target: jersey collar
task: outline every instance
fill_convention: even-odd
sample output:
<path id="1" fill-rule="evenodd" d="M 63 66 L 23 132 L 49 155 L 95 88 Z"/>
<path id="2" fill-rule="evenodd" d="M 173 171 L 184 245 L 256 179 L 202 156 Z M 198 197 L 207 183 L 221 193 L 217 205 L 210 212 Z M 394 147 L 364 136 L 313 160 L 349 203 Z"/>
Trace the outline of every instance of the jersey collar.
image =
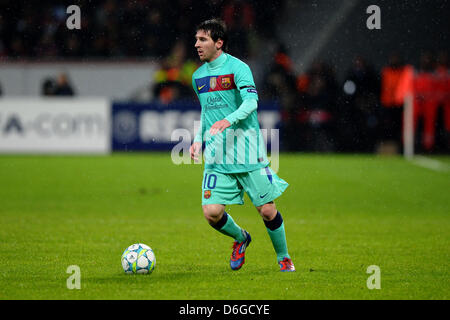
<path id="1" fill-rule="evenodd" d="M 211 62 L 210 63 L 206 63 L 208 68 L 208 69 L 213 70 L 220 68 L 223 65 L 227 59 L 227 54 L 224 52 L 222 52 L 221 55 Z"/>

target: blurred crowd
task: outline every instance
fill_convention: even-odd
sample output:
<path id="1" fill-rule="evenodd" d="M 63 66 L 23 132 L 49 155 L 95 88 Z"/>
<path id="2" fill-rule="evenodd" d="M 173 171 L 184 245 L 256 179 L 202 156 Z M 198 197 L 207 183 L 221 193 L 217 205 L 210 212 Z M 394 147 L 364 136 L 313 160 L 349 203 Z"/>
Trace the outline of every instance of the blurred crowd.
<path id="1" fill-rule="evenodd" d="M 18 0 L 14 1 L 0 1 L 0 58 L 33 58 L 42 60 L 60 58 L 77 58 L 86 57 L 115 58 L 162 57 L 174 47 L 178 41 L 193 41 L 195 26 L 204 20 L 213 17 L 221 17 L 226 23 L 232 35 L 230 53 L 239 51 L 239 56 L 246 58 L 252 53 L 251 46 L 258 39 L 267 39 L 275 36 L 273 28 L 277 14 L 282 8 L 284 0 L 211 0 L 207 2 L 191 0 L 177 0 L 168 2 L 163 0 L 99 0 L 95 1 L 85 0 L 74 1 L 70 0 L 57 1 L 41 0 L 37 6 L 33 1 Z M 66 26 L 66 21 L 69 16 L 66 12 L 68 5 L 79 5 L 81 12 L 81 30 L 69 30 Z"/>
<path id="2" fill-rule="evenodd" d="M 283 150 L 295 151 L 350 152 L 379 152 L 396 153 L 401 152 L 402 144 L 404 97 L 409 92 L 414 92 L 414 120 L 416 149 L 420 152 L 450 152 L 450 72 L 447 52 L 442 52 L 434 55 L 429 52 L 423 52 L 419 63 L 415 66 L 408 64 L 397 54 L 393 53 L 387 63 L 381 70 L 377 70 L 361 56 L 356 56 L 343 81 L 338 81 L 335 68 L 323 61 L 315 61 L 306 73 L 296 74 L 293 62 L 284 47 L 280 45 L 274 56 L 270 70 L 264 81 L 263 99 L 275 99 L 279 101 L 281 112 Z"/>
<path id="3" fill-rule="evenodd" d="M 179 100 L 195 98 L 191 85 L 191 75 L 200 65 L 193 46 L 195 27 L 199 22 L 212 17 L 222 18 L 228 26 L 230 38 L 228 52 L 244 60 L 253 58 L 265 43 L 277 43 L 276 20 L 285 5 L 285 0 L 212 0 L 208 2 L 189 0 L 164 1 L 160 0 L 99 0 L 59 1 L 41 0 L 38 7 L 27 0 L 0 2 L 0 58 L 9 59 L 45 60 L 98 58 L 119 61 L 123 59 L 150 58 L 159 62 L 160 66 L 150 84 L 133 94 L 132 101 L 150 101 L 166 104 Z M 398 99 L 396 89 L 409 73 L 414 73 L 412 85 L 417 93 L 414 100 L 417 149 L 424 151 L 439 150 L 449 151 L 450 118 L 448 57 L 446 52 L 432 54 L 424 51 L 420 63 L 413 65 L 397 54 L 393 54 L 384 68 L 378 70 L 361 56 L 356 56 L 343 81 L 337 79 L 335 66 L 319 60 L 315 61 L 306 72 L 298 74 L 286 48 L 279 43 L 259 91 L 261 100 L 279 101 L 281 116 L 282 148 L 287 151 L 372 152 L 384 148 L 398 152 L 402 142 L 403 98 Z M 42 96 L 74 96 L 76 92 L 65 73 L 53 78 L 43 79 Z M 81 8 L 81 30 L 69 30 L 66 26 L 66 8 L 74 3 Z"/>
<path id="4" fill-rule="evenodd" d="M 397 153 L 401 152 L 403 123 L 404 99 L 407 92 L 414 92 L 414 122 L 416 138 L 415 150 L 419 152 L 450 152 L 450 72 L 447 53 L 442 52 L 435 56 L 428 52 L 424 52 L 417 66 L 405 63 L 398 54 L 392 54 L 385 66 L 379 71 L 361 56 L 355 57 L 343 80 L 339 81 L 334 67 L 322 61 L 315 61 L 307 71 L 302 73 L 295 73 L 295 65 L 284 46 L 280 45 L 276 51 L 269 69 L 262 82 L 264 86 L 258 90 L 260 101 L 275 101 L 280 108 L 281 122 L 281 146 L 284 151 L 327 152 L 380 152 Z M 191 86 L 192 74 L 200 64 L 187 57 L 186 50 L 182 42 L 178 42 L 167 57 L 161 61 L 161 68 L 154 73 L 150 87 L 144 87 L 142 93 L 136 93 L 130 100 L 156 103 L 164 105 L 185 100 L 197 100 Z M 75 92 L 66 74 L 62 73 L 54 79 L 50 78 L 43 82 L 42 95 L 60 95 L 73 96 Z"/>
<path id="5" fill-rule="evenodd" d="M 43 80 L 41 91 L 41 96 L 64 96 L 68 97 L 75 96 L 76 93 L 72 85 L 69 80 L 67 73 L 60 73 L 56 78 L 48 77 Z"/>

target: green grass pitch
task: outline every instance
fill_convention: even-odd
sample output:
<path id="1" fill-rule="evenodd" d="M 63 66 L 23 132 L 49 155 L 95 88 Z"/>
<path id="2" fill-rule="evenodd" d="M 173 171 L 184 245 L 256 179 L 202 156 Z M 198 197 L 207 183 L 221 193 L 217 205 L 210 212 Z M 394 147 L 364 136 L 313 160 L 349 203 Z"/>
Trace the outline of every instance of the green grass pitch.
<path id="1" fill-rule="evenodd" d="M 237 273 L 229 269 L 232 240 L 211 228 L 203 217 L 201 206 L 202 165 L 174 165 L 168 153 L 123 154 L 104 156 L 0 156 L 0 299 L 205 299 L 209 300 L 246 299 L 450 299 L 450 173 L 434 171 L 414 165 L 398 157 L 329 155 L 281 154 L 278 174 L 290 184 L 284 195 L 275 201 L 284 218 L 289 250 L 297 269 L 295 273 L 279 273 L 274 251 L 262 220 L 246 195 L 244 206 L 229 206 L 227 210 L 237 223 L 249 231 L 253 240 L 247 251 L 246 264 Z M 155 271 L 150 275 L 124 275 L 119 258 L 126 247 L 138 241 L 153 247 L 157 259 Z M 69 290 L 66 286 L 69 265 L 79 265 L 81 272 L 81 290 Z M 366 283 L 369 275 L 366 268 L 372 265 L 380 266 L 381 289 L 369 290 Z M 441 161 L 449 163 L 449 157 L 442 157 Z"/>

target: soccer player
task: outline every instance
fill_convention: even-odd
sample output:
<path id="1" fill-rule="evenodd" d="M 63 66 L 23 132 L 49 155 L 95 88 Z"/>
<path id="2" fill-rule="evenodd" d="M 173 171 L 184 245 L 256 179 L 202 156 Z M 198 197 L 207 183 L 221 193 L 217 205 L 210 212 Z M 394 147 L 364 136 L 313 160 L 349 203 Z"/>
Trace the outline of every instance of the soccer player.
<path id="1" fill-rule="evenodd" d="M 200 127 L 190 148 L 190 157 L 198 162 L 203 142 L 205 142 L 204 156 L 205 160 L 202 188 L 202 207 L 205 218 L 213 228 L 234 239 L 233 250 L 231 255 L 230 264 L 232 270 L 239 270 L 245 262 L 245 253 L 251 241 L 251 235 L 239 226 L 225 210 L 226 205 L 243 204 L 244 190 L 262 217 L 275 250 L 280 270 L 284 272 L 296 271 L 288 252 L 283 219 L 274 202 L 289 185 L 270 168 L 257 117 L 257 106 L 258 96 L 251 70 L 247 64 L 225 52 L 227 41 L 226 26 L 221 20 L 211 19 L 200 24 L 196 29 L 195 44 L 199 58 L 204 64 L 197 69 L 192 77 L 192 85 L 202 105 Z"/>

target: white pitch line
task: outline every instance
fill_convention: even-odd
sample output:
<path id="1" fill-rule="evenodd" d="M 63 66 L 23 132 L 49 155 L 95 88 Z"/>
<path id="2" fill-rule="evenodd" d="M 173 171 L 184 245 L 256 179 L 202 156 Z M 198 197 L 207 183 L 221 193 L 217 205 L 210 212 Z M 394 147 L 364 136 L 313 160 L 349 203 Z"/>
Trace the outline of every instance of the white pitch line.
<path id="1" fill-rule="evenodd" d="M 446 172 L 450 171 L 450 166 L 440 161 L 429 158 L 422 156 L 415 156 L 409 160 L 412 163 L 416 165 L 430 169 L 436 171 L 442 172 Z"/>

